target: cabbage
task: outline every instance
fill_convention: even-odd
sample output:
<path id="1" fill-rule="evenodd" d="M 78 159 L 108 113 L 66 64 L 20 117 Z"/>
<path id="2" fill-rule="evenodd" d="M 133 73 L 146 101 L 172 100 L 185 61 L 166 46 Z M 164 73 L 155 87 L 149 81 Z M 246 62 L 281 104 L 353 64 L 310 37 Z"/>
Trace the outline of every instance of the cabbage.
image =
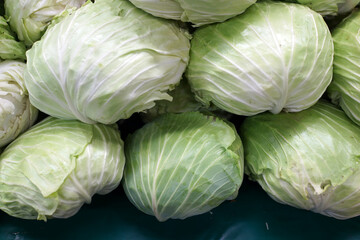
<path id="1" fill-rule="evenodd" d="M 191 0 L 130 0 L 135 6 L 155 16 L 165 18 L 179 20 L 186 22 L 192 22 L 196 27 L 206 24 L 217 22 L 221 22 L 242 13 L 250 6 L 256 2 L 256 0 L 195 0 L 197 1 Z"/>
<path id="2" fill-rule="evenodd" d="M 85 202 L 90 204 L 93 194 L 105 194 L 116 188 L 121 180 L 125 161 L 123 150 L 123 144 L 116 126 L 107 126 L 100 124 L 90 125 L 73 120 L 69 121 L 48 117 L 12 142 L 4 151 L 0 157 L 0 208 L 11 216 L 27 219 L 47 220 L 49 218 L 66 218 L 75 214 Z"/>
<path id="3" fill-rule="evenodd" d="M 352 10 L 360 1 L 360 0 L 287 0 L 290 2 L 296 2 L 300 4 L 305 5 L 309 7 L 322 15 L 332 15 L 343 14 L 348 12 Z"/>
<path id="4" fill-rule="evenodd" d="M 360 2 L 360 0 L 344 0 L 346 1 L 342 1 L 342 3 L 338 4 L 338 14 L 345 14 L 349 12 L 355 8 Z"/>
<path id="5" fill-rule="evenodd" d="M 26 59 L 25 54 L 26 49 L 24 44 L 20 42 L 16 41 L 14 33 L 11 31 L 6 20 L 1 15 L 0 18 L 0 61 L 3 60 L 13 60 L 17 59 L 20 60 L 24 60 Z"/>
<path id="6" fill-rule="evenodd" d="M 28 129 L 36 120 L 38 112 L 30 103 L 27 91 L 24 84 L 23 75 L 25 67 L 25 64 L 21 62 L 10 60 L 0 62 L 0 147 L 4 146 L 13 140 L 21 133 Z"/>
<path id="7" fill-rule="evenodd" d="M 154 101 L 164 99 L 169 100 L 173 99 L 165 92 L 178 84 L 188 62 L 190 45 L 188 33 L 180 28 L 176 23 L 154 17 L 136 8 L 126 0 L 101 0 L 94 4 L 90 2 L 71 14 L 69 14 L 56 24 L 51 26 L 41 40 L 36 43 L 27 53 L 28 62 L 25 74 L 25 82 L 29 91 L 31 103 L 42 111 L 55 117 L 67 119 L 76 119 L 88 123 L 100 122 L 107 124 L 113 123 L 119 120 L 128 118 L 135 112 L 140 112 L 155 106 Z"/>
<path id="8" fill-rule="evenodd" d="M 227 199 L 235 199 L 243 179 L 243 147 L 240 139 L 232 125 L 212 116 L 208 116 L 195 112 L 189 112 L 180 114 L 167 114 L 160 117 L 138 130 L 125 141 L 125 151 L 127 162 L 125 167 L 123 184 L 125 192 L 129 199 L 137 208 L 146 213 L 155 216 L 160 221 L 164 221 L 170 218 L 177 219 L 182 219 L 209 211 Z"/>
<path id="9" fill-rule="evenodd" d="M 215 115 L 220 117 L 224 119 L 229 119 L 232 115 L 220 109 L 215 106 L 210 106 L 206 107 L 202 104 L 196 100 L 194 95 L 192 92 L 187 80 L 183 79 L 177 87 L 173 90 L 168 93 L 173 98 L 172 101 L 164 100 L 157 101 L 155 106 L 147 110 L 143 113 L 141 113 L 141 117 L 144 122 L 149 122 L 153 120 L 157 117 L 163 114 L 170 113 L 182 113 L 186 112 L 197 111 L 210 115 Z"/>
<path id="10" fill-rule="evenodd" d="M 240 115 L 253 115 L 265 111 L 269 111 L 275 114 L 281 111 L 297 112 L 312 106 L 322 95 L 330 83 L 332 77 L 333 45 L 331 35 L 326 24 L 321 16 L 308 8 L 297 4 L 277 2 L 261 2 L 253 5 L 246 12 L 223 23 L 209 25 L 195 31 L 191 44 L 190 61 L 186 75 L 197 99 L 206 105 L 213 103 L 220 108 L 229 112 Z"/>
<path id="11" fill-rule="evenodd" d="M 15 0 L 5 0 L 5 7 L 6 15 L 9 17 L 10 25 L 17 34 L 20 40 L 24 41 L 27 46 L 31 46 L 35 41 L 39 40 L 54 16 L 64 11 L 65 9 L 79 7 L 86 1 L 84 0 Z"/>
<path id="12" fill-rule="evenodd" d="M 276 201 L 296 207 L 309 210 L 339 219 L 346 219 L 360 215 L 360 128 L 347 118 L 343 112 L 327 102 L 321 101 L 312 107 L 299 113 L 281 113 L 277 115 L 266 113 L 247 118 L 241 127 L 242 137 L 244 144 L 246 166 L 245 172 L 258 182 L 267 193 Z"/>
<path id="13" fill-rule="evenodd" d="M 163 100 L 157 101 L 154 107 L 145 111 L 145 112 L 141 114 L 143 119 L 148 122 L 163 114 L 168 113 L 179 113 L 188 112 L 192 111 L 205 110 L 205 108 L 200 102 L 196 101 L 194 96 L 186 79 L 183 79 L 177 87 L 168 94 L 173 98 L 171 102 L 167 100 Z"/>
<path id="14" fill-rule="evenodd" d="M 360 126 L 360 50 L 360 11 L 356 11 L 342 22 L 339 26 L 334 29 L 333 34 L 335 54 L 334 61 L 334 78 L 328 89 L 329 96 L 335 104 L 339 104 L 348 116 L 356 123 Z"/>

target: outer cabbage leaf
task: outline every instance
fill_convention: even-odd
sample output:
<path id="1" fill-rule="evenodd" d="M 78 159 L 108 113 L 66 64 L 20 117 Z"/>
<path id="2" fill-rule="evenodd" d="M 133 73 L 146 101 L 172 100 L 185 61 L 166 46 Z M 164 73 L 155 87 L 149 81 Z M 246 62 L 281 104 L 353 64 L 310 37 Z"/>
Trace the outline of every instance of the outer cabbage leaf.
<path id="1" fill-rule="evenodd" d="M 90 204 L 93 194 L 106 194 L 118 186 L 122 177 L 125 160 L 123 150 L 123 144 L 116 126 L 107 126 L 100 124 L 90 125 L 73 120 L 68 121 L 49 117 L 33 127 L 14 141 L 5 149 L 0 158 L 0 209 L 15 217 L 30 219 L 47 220 L 47 218 L 66 218 L 75 214 L 85 202 Z"/>
<path id="2" fill-rule="evenodd" d="M 170 218 L 177 219 L 182 219 L 209 211 L 227 199 L 235 199 L 243 179 L 243 147 L 240 139 L 231 123 L 226 123 L 218 118 L 195 112 L 190 112 L 179 114 L 166 114 L 149 123 L 129 137 L 126 142 L 126 153 L 127 162 L 124 174 L 123 186 L 128 198 L 137 208 L 146 213 L 155 216 L 160 221 L 164 221 Z"/>
<path id="3" fill-rule="evenodd" d="M 7 60 L 9 61 L 0 62 L 0 130 L 0 147 L 4 146 L 13 140 L 21 133 L 28 129 L 35 121 L 37 117 L 38 111 L 36 108 L 31 105 L 27 91 L 24 84 L 23 75 L 26 65 L 21 62 Z"/>
<path id="4" fill-rule="evenodd" d="M 277 115 L 266 113 L 247 118 L 241 127 L 242 138 L 244 143 L 246 167 L 245 171 L 255 180 L 259 182 L 263 189 L 276 201 L 296 207 L 309 210 L 339 219 L 346 219 L 360 215 L 360 128 L 347 118 L 343 112 L 327 102 L 321 101 L 312 107 L 299 113 L 281 113 Z"/>
<path id="5" fill-rule="evenodd" d="M 333 30 L 333 34 L 335 54 L 334 61 L 334 78 L 328 89 L 329 96 L 335 104 L 339 104 L 348 116 L 356 123 L 360 126 L 360 11 L 356 11 L 347 18 Z"/>
<path id="6" fill-rule="evenodd" d="M 85 0 L 40 0 L 42 1 L 34 0 L 5 0 L 5 8 L 6 14 L 9 18 L 11 28 L 17 33 L 19 39 L 25 42 L 26 46 L 31 46 L 34 42 L 40 39 L 43 34 L 53 18 L 55 16 L 61 13 L 65 10 L 69 8 L 78 8 L 85 3 Z"/>
<path id="7" fill-rule="evenodd" d="M 244 12 L 247 8 L 256 2 L 256 0 L 196 0 L 198 1 L 189 0 L 130 0 L 134 5 L 155 16 L 165 18 L 179 20 L 186 22 L 192 22 L 196 27 L 207 24 L 218 22 L 222 22 Z"/>
<path id="8" fill-rule="evenodd" d="M 87 123 L 99 122 L 109 124 L 129 117 L 135 112 L 140 112 L 154 106 L 154 100 L 173 99 L 165 92 L 178 84 L 188 62 L 190 45 L 188 33 L 181 29 L 176 23 L 154 17 L 136 8 L 126 0 L 102 0 L 94 4 L 90 2 L 71 14 L 69 14 L 56 24 L 50 27 L 42 39 L 38 42 L 27 52 L 28 64 L 25 79 L 30 95 L 31 102 L 40 110 L 55 117 L 70 119 L 77 119 Z"/>
<path id="9" fill-rule="evenodd" d="M 14 60 L 18 59 L 20 60 L 24 60 L 26 59 L 25 54 L 26 49 L 24 44 L 22 42 L 18 42 L 15 38 L 15 35 L 11 30 L 6 20 L 1 15 L 0 18 L 0 60 Z"/>
<path id="10" fill-rule="evenodd" d="M 195 31 L 191 44 L 190 61 L 186 75 L 193 90 L 199 100 L 207 105 L 211 102 L 222 109 L 235 114 L 248 116 L 269 110 L 275 114 L 283 110 L 291 112 L 301 111 L 315 104 L 322 95 L 330 83 L 332 76 L 333 52 L 333 44 L 330 32 L 321 15 L 304 6 L 298 4 L 275 2 L 261 2 L 253 5 L 243 14 L 222 23 L 207 26 Z"/>

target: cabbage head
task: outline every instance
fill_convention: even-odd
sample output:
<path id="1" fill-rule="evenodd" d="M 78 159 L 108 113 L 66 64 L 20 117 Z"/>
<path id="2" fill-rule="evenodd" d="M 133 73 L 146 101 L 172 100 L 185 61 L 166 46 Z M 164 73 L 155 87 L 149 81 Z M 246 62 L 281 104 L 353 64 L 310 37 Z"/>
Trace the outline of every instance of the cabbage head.
<path id="1" fill-rule="evenodd" d="M 175 87 L 176 88 L 168 93 L 172 97 L 172 101 L 164 100 L 156 101 L 156 105 L 152 108 L 147 110 L 141 114 L 143 119 L 148 122 L 163 114 L 170 113 L 179 113 L 195 111 L 205 109 L 205 106 L 196 100 L 194 95 L 191 91 L 191 89 L 186 79 L 182 79 L 179 85 Z"/>
<path id="2" fill-rule="evenodd" d="M 224 119 L 229 119 L 231 116 L 231 114 L 220 109 L 213 105 L 207 107 L 195 99 L 195 97 L 191 90 L 190 86 L 187 79 L 182 79 L 179 85 L 175 87 L 176 88 L 168 93 L 172 97 L 172 101 L 164 100 L 156 101 L 156 105 L 150 109 L 146 110 L 145 112 L 141 113 L 141 117 L 144 122 L 149 122 L 153 120 L 159 116 L 163 114 L 170 113 L 177 113 L 192 112 L 198 111 L 210 115 L 215 115 L 220 117 Z"/>
<path id="3" fill-rule="evenodd" d="M 335 104 L 339 104 L 340 106 L 351 119 L 360 126 L 360 50 L 360 11 L 356 11 L 352 14 L 334 29 L 333 34 L 335 54 L 334 61 L 334 78 L 328 89 L 329 96 Z"/>
<path id="4" fill-rule="evenodd" d="M 268 194 L 275 200 L 281 203 L 308 210 L 339 219 L 346 219 L 360 215 L 360 128 L 355 124 L 339 109 L 329 103 L 321 101 L 309 109 L 296 113 L 281 113 L 277 115 L 266 113 L 246 118 L 241 128 L 242 137 L 244 144 L 246 167 L 245 171 L 252 179 L 257 181 Z"/>
<path id="5" fill-rule="evenodd" d="M 188 62 L 190 45 L 188 33 L 182 29 L 174 22 L 154 17 L 136 8 L 126 0 L 105 0 L 94 3 L 89 2 L 81 8 L 71 14 L 66 15 L 56 24 L 51 26 L 41 40 L 36 43 L 27 53 L 28 62 L 25 74 L 25 82 L 29 91 L 31 103 L 42 111 L 55 117 L 67 119 L 76 119 L 88 123 L 100 122 L 107 124 L 113 123 L 119 120 L 128 118 L 135 112 L 139 112 L 153 107 L 156 100 L 173 99 L 167 93 L 168 89 L 173 89 L 179 82 Z"/>
<path id="6" fill-rule="evenodd" d="M 250 6 L 256 2 L 256 0 L 182 0 L 130 0 L 135 6 L 155 16 L 165 18 L 179 20 L 193 23 L 196 27 L 207 24 L 218 22 L 222 22 L 243 12 Z"/>
<path id="7" fill-rule="evenodd" d="M 269 111 L 275 114 L 281 111 L 297 112 L 305 109 L 315 104 L 322 95 L 330 83 L 332 76 L 333 52 L 333 44 L 330 32 L 321 15 L 304 6 L 297 4 L 265 1 L 254 4 L 243 14 L 222 23 L 206 26 L 195 31 L 191 44 L 190 61 L 186 75 L 197 99 L 207 105 L 211 103 L 222 109 L 235 114 L 249 116 L 265 111 Z"/>
<path id="8" fill-rule="evenodd" d="M 5 0 L 5 10 L 6 14 L 9 18 L 11 28 L 17 33 L 18 37 L 21 41 L 24 41 L 27 46 L 31 46 L 35 41 L 39 40 L 54 17 L 69 8 L 77 8 L 81 6 L 85 1 L 85 0 L 16 0 Z"/>
<path id="9" fill-rule="evenodd" d="M 0 61 L 3 60 L 24 60 L 26 59 L 25 54 L 26 49 L 24 43 L 16 41 L 15 35 L 11 30 L 7 22 L 4 17 L 0 16 Z"/>
<path id="10" fill-rule="evenodd" d="M 12 60 L 8 60 L 6 61 L 0 62 L 0 147 L 4 146 L 16 138 L 21 133 L 28 129 L 35 121 L 39 111 L 31 105 L 27 91 L 23 79 L 23 75 L 26 64 L 21 62 Z"/>
<path id="11" fill-rule="evenodd" d="M 123 184 L 125 192 L 131 202 L 139 209 L 145 213 L 153 215 L 160 221 L 164 221 L 170 218 L 175 219 L 184 219 L 191 216 L 204 213 L 219 205 L 225 200 L 235 199 L 243 179 L 243 149 L 241 141 L 233 125 L 213 116 L 209 116 L 196 112 L 187 112 L 187 113 L 163 115 L 138 130 L 125 141 L 125 151 L 127 162 L 125 167 Z"/>
<path id="12" fill-rule="evenodd" d="M 93 194 L 107 194 L 118 186 L 122 177 L 125 160 L 123 150 L 123 144 L 116 126 L 108 126 L 100 124 L 89 125 L 75 120 L 64 120 L 48 117 L 12 142 L 4 151 L 0 157 L 0 209 L 12 216 L 25 219 L 47 220 L 49 218 L 66 218 L 75 214 L 84 203 L 90 203 Z"/>
<path id="13" fill-rule="evenodd" d="M 324 16 L 329 15 L 345 14 L 355 8 L 355 7 L 360 1 L 360 0 L 288 0 L 288 2 L 294 2 L 307 6 L 317 12 Z"/>

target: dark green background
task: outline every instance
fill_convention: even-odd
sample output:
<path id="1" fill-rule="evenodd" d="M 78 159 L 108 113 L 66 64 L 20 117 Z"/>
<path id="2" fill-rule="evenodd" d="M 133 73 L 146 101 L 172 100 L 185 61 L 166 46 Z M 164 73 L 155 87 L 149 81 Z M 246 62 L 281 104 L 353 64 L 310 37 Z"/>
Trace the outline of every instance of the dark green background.
<path id="1" fill-rule="evenodd" d="M 238 239 L 246 240 L 259 239 L 329 239 L 352 240 L 360 239 L 360 217 L 347 220 L 338 220 L 310 212 L 279 204 L 268 197 L 256 183 L 245 180 L 238 197 L 235 201 L 227 201 L 217 208 L 208 213 L 183 220 L 172 220 L 162 223 L 158 222 L 154 217 L 144 214 L 138 210 L 128 201 L 121 188 L 106 196 L 95 196 L 91 205 L 85 205 L 76 216 L 68 219 L 56 219 L 45 222 L 17 219 L 8 216 L 4 213 L 0 213 L 0 239 L 12 239 L 16 240 L 27 239 L 137 239 Z"/>

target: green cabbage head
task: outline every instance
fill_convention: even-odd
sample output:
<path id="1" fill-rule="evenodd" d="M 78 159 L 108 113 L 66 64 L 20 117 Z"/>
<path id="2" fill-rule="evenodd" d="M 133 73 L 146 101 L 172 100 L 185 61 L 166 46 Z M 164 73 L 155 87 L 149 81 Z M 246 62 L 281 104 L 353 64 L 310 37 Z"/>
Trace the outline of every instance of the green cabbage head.
<path id="1" fill-rule="evenodd" d="M 170 218 L 175 219 L 184 219 L 191 216 L 204 213 L 219 205 L 225 200 L 235 198 L 243 179 L 243 149 L 241 141 L 233 125 L 213 116 L 209 116 L 196 112 L 187 112 L 187 113 L 163 115 L 138 130 L 127 139 L 125 152 L 127 160 L 123 184 L 125 192 L 131 202 L 139 209 L 145 213 L 153 215 L 160 221 L 165 221 Z"/>
<path id="2" fill-rule="evenodd" d="M 93 194 L 107 194 L 118 186 L 122 177 L 125 160 L 123 150 L 123 144 L 116 126 L 108 126 L 100 124 L 91 125 L 72 120 L 64 120 L 48 117 L 12 142 L 4 151 L 0 157 L 0 209 L 12 216 L 25 219 L 47 220 L 49 218 L 66 218 L 75 214 L 84 203 L 90 203 Z"/>
<path id="3" fill-rule="evenodd" d="M 29 91 L 31 103 L 42 111 L 55 117 L 67 119 L 77 119 L 87 123 L 101 122 L 107 124 L 113 123 L 119 120 L 128 118 L 135 112 L 139 112 L 153 107 L 156 100 L 172 100 L 167 91 L 179 83 L 188 61 L 190 45 L 188 33 L 182 29 L 174 22 L 154 17 L 136 8 L 126 0 L 102 0 L 95 3 L 90 2 L 72 13 L 65 16 L 58 23 L 51 26 L 46 33 L 27 53 L 28 62 L 25 74 L 25 82 Z"/>
<path id="4" fill-rule="evenodd" d="M 196 100 L 186 79 L 182 79 L 179 85 L 175 87 L 176 88 L 168 93 L 172 97 L 172 101 L 164 100 L 156 101 L 156 105 L 152 108 L 147 110 L 141 114 L 143 119 L 147 122 L 151 121 L 157 117 L 163 114 L 170 113 L 180 113 L 200 110 L 205 109 L 205 106 Z"/>
<path id="5" fill-rule="evenodd" d="M 218 22 L 222 22 L 243 12 L 250 6 L 256 2 L 256 0 L 182 0 L 130 0 L 135 6 L 155 16 L 165 18 L 179 20 L 193 23 L 196 27 L 207 24 Z"/>
<path id="6" fill-rule="evenodd" d="M 329 96 L 335 104 L 339 104 L 348 116 L 356 123 L 360 126 L 360 50 L 360 11 L 356 11 L 352 14 L 334 29 L 333 34 L 335 54 L 334 61 L 334 78 L 328 89 Z"/>
<path id="7" fill-rule="evenodd" d="M 266 113 L 247 118 L 241 127 L 242 137 L 244 144 L 246 167 L 245 171 L 252 179 L 257 181 L 268 194 L 275 200 L 281 203 L 308 210 L 339 219 L 346 219 L 360 215 L 360 128 L 355 124 L 339 109 L 329 103 L 321 101 L 309 109 L 296 113 L 281 113 L 277 115 Z"/>
<path id="8" fill-rule="evenodd" d="M 25 54 L 26 49 L 24 43 L 16 41 L 15 35 L 11 30 L 7 22 L 4 17 L 0 16 L 0 61 L 3 60 L 24 60 L 26 59 Z"/>
<path id="9" fill-rule="evenodd" d="M 31 105 L 27 91 L 23 79 L 23 75 L 26 64 L 21 62 L 12 60 L 8 60 L 6 61 L 0 62 L 0 147 L 4 146 L 16 138 L 21 133 L 28 129 L 35 121 L 39 111 Z"/>
<path id="10" fill-rule="evenodd" d="M 249 116 L 265 111 L 269 111 L 275 114 L 283 110 L 291 112 L 301 111 L 315 104 L 322 95 L 332 79 L 333 45 L 331 34 L 321 15 L 304 6 L 298 4 L 266 1 L 254 4 L 244 13 L 225 22 L 206 26 L 195 31 L 191 44 L 190 61 L 186 75 L 192 88 L 198 99 L 206 105 L 212 103 L 222 109 L 235 114 Z"/>
<path id="11" fill-rule="evenodd" d="M 18 37 L 21 41 L 24 41 L 27 46 L 31 46 L 35 41 L 39 40 L 54 17 L 69 8 L 77 8 L 81 6 L 85 1 L 85 0 L 16 0 L 5 0 L 5 10 L 6 14 L 9 18 L 11 28 L 17 33 Z"/>
<path id="12" fill-rule="evenodd" d="M 288 2 L 294 2 L 307 6 L 322 15 L 331 15 L 344 14 L 350 12 L 360 1 L 360 0 L 288 0 Z"/>

